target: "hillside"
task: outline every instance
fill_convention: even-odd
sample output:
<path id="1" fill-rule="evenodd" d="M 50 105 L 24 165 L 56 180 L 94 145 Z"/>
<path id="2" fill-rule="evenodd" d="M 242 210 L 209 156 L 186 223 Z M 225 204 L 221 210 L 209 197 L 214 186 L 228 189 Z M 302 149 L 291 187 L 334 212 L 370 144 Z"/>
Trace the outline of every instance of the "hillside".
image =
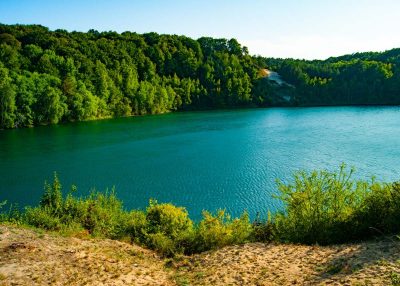
<path id="1" fill-rule="evenodd" d="M 320 61 L 312 61 L 268 58 L 250 55 L 247 48 L 243 46 L 235 39 L 217 39 L 209 37 L 194 39 L 184 36 L 151 33 L 141 34 L 129 31 L 121 33 L 111 31 L 103 32 L 92 30 L 85 32 L 68 31 L 60 29 L 53 31 L 41 25 L 0 25 L 0 129 L 32 126 L 115 117 L 162 113 L 178 111 L 248 107 L 337 105 L 400 104 L 400 50 L 396 49 L 382 53 L 368 53 L 356 54 Z M 266 69 L 271 70 L 272 81 L 265 80 L 262 75 Z"/>
<path id="2" fill-rule="evenodd" d="M 332 57 L 325 60 L 276 59 L 272 58 L 265 59 L 265 65 L 277 72 L 287 82 L 296 87 L 296 96 L 292 104 L 302 106 L 335 105 L 400 105 L 400 49 L 393 49 L 383 52 L 376 52 L 356 53 L 339 57 Z"/>
<path id="3" fill-rule="evenodd" d="M 142 285 L 174 285 L 169 277 L 171 273 L 163 267 L 163 261 L 153 252 L 131 244 L 110 240 L 88 240 L 76 238 L 63 237 L 19 228 L 0 226 L 0 285 L 47 285 L 51 284 L 60 285 Z"/>
<path id="4" fill-rule="evenodd" d="M 52 31 L 40 25 L 0 25 L 0 114 L 0 128 L 11 128 L 72 121 L 79 121 L 99 118 L 161 113 L 180 110 L 205 109 L 254 105 L 252 86 L 257 80 L 258 65 L 248 53 L 247 47 L 242 47 L 235 39 L 216 39 L 205 37 L 195 40 L 184 36 L 170 35 L 160 35 L 156 33 L 139 34 L 132 32 L 117 33 L 91 30 L 86 33 L 61 30 Z"/>
<path id="5" fill-rule="evenodd" d="M 400 285 L 400 242 L 389 239 L 365 243 L 330 246 L 330 247 L 255 243 L 229 247 L 192 256 L 183 256 L 173 259 L 163 259 L 153 252 L 131 244 L 105 239 L 82 239 L 70 237 L 63 237 L 48 233 L 2 225 L 0 229 L 0 285 L 171 285 L 347 285 Z"/>

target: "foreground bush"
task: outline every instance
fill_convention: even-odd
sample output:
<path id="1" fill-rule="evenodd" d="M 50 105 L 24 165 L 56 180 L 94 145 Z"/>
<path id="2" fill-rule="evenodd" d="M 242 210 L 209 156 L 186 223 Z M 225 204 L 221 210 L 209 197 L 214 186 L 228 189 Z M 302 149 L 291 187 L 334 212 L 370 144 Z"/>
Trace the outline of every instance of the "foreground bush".
<path id="1" fill-rule="evenodd" d="M 171 256 L 177 253 L 182 253 L 192 248 L 194 233 L 193 221 L 189 217 L 187 210 L 181 207 L 177 207 L 171 204 L 158 204 L 157 201 L 150 200 L 150 204 L 146 211 L 146 244 L 152 248 L 158 250 L 164 255 Z"/>
<path id="2" fill-rule="evenodd" d="M 379 235 L 400 233 L 400 183 L 379 183 L 374 180 L 368 181 L 352 179 L 353 171 L 342 164 L 338 171 L 326 171 L 298 172 L 291 183 L 278 182 L 279 195 L 276 197 L 283 202 L 284 208 L 276 214 L 269 214 L 267 219 L 258 218 L 252 224 L 247 213 L 238 218 L 231 218 L 223 209 L 214 214 L 204 211 L 202 220 L 196 224 L 191 220 L 185 208 L 151 200 L 146 210 L 136 210 L 128 211 L 124 209 L 122 203 L 116 196 L 114 191 L 102 193 L 94 191 L 87 197 L 78 198 L 73 195 L 77 188 L 73 186 L 67 196 L 63 196 L 62 187 L 56 175 L 52 184 L 45 183 L 45 190 L 39 206 L 26 208 L 24 212 L 20 212 L 17 207 L 11 207 L 8 212 L 0 212 L 0 220 L 66 233 L 85 233 L 92 236 L 116 239 L 127 239 L 155 250 L 165 256 L 172 256 L 183 253 L 190 254 L 219 248 L 224 246 L 252 241 L 270 242 L 275 241 L 315 244 L 328 244 L 363 240 Z M 0 203 L 0 209 L 4 207 L 4 203 Z"/>
<path id="3" fill-rule="evenodd" d="M 23 220 L 29 225 L 50 230 L 54 230 L 58 231 L 67 229 L 71 231 L 72 226 L 77 231 L 85 230 L 90 234 L 94 236 L 100 236 L 119 239 L 125 236 L 125 226 L 127 225 L 128 213 L 123 210 L 121 201 L 117 199 L 114 191 L 102 193 L 93 191 L 90 195 L 84 198 L 76 198 L 71 194 L 77 189 L 73 186 L 70 193 L 64 199 L 62 193 L 62 187 L 58 179 L 56 173 L 52 184 L 45 183 L 45 190 L 40 203 L 39 207 L 27 207 L 23 216 Z"/>
<path id="4" fill-rule="evenodd" d="M 207 212 L 204 213 L 204 218 L 199 224 L 195 224 L 190 218 L 186 209 L 165 203 L 161 204 L 152 199 L 145 211 L 138 210 L 126 211 L 123 207 L 122 203 L 116 196 L 114 190 L 104 193 L 93 191 L 89 196 L 80 198 L 73 196 L 76 187 L 72 187 L 70 192 L 64 197 L 62 193 L 62 187 L 55 173 L 52 184 L 45 183 L 44 193 L 38 207 L 27 207 L 23 213 L 16 216 L 10 212 L 0 217 L 2 221 L 11 220 L 47 230 L 58 231 L 70 234 L 83 232 L 95 237 L 103 237 L 115 239 L 124 239 L 128 238 L 132 241 L 158 251 L 161 255 L 172 256 L 182 253 L 194 253 L 220 247 L 225 245 L 243 243 L 249 241 L 252 233 L 252 229 L 247 213 L 236 219 L 232 219 L 223 210 L 214 216 Z"/>
<path id="5" fill-rule="evenodd" d="M 317 242 L 322 243 L 331 243 L 340 241 L 347 232 L 346 224 L 363 201 L 363 197 L 366 193 L 367 184 L 363 182 L 355 182 L 350 180 L 353 170 L 346 172 L 345 166 L 342 166 L 338 172 L 320 171 L 314 171 L 310 173 L 303 171 L 299 172 L 294 175 L 294 181 L 288 185 L 278 181 L 278 188 L 281 194 L 277 197 L 285 203 L 285 210 L 276 215 L 276 220 L 278 235 L 281 239 L 294 242 L 311 243 Z"/>
<path id="6" fill-rule="evenodd" d="M 325 244 L 338 243 L 366 239 L 378 235 L 400 233 L 400 187 L 398 183 L 390 184 L 352 179 L 353 170 L 348 170 L 344 164 L 336 172 L 322 171 L 314 171 L 309 173 L 302 171 L 295 174 L 293 182 L 288 185 L 278 181 L 278 188 L 280 192 L 279 198 L 284 204 L 284 210 L 275 215 L 274 220 L 278 238 L 283 241 L 304 243 L 309 244 L 316 243 Z"/>
<path id="7" fill-rule="evenodd" d="M 197 231 L 193 250 L 196 252 L 201 252 L 207 250 L 220 248 L 227 245 L 238 244 L 250 241 L 252 233 L 252 226 L 249 220 L 249 216 L 246 212 L 239 218 L 232 219 L 224 210 L 220 210 L 214 215 L 206 211 L 203 212 L 203 220 L 200 221 Z"/>
<path id="8" fill-rule="evenodd" d="M 374 183 L 370 185 L 368 194 L 367 195 L 360 206 L 356 211 L 352 219 L 352 227 L 355 232 L 354 237 L 367 237 L 375 235 L 388 234 L 396 234 L 400 233 L 400 183 L 396 182 L 391 184 L 384 184 Z"/>

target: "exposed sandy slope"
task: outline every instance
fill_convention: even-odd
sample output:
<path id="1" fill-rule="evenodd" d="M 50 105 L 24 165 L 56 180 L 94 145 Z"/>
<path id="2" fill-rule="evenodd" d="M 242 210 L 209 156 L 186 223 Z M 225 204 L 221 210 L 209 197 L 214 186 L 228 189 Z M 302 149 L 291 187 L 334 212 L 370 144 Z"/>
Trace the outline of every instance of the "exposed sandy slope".
<path id="1" fill-rule="evenodd" d="M 274 81 L 278 84 L 280 85 L 285 84 L 290 85 L 285 81 L 284 81 L 278 73 L 267 69 L 262 69 L 260 72 L 262 76 L 268 78 L 270 80 Z"/>
<path id="2" fill-rule="evenodd" d="M 400 277 L 400 242 L 382 241 L 363 244 L 326 247 L 290 245 L 268 245 L 259 243 L 225 248 L 217 251 L 195 256 L 191 264 L 196 267 L 188 267 L 186 271 L 180 271 L 187 276 L 192 285 L 332 285 L 393 285 L 392 281 L 396 281 L 396 276 Z"/>
<path id="3" fill-rule="evenodd" d="M 169 273 L 163 268 L 163 262 L 152 252 L 129 244 L 111 240 L 85 240 L 74 238 L 67 238 L 45 234 L 39 234 L 29 230 L 20 229 L 0 226 L 0 285 L 135 285 L 174 285 L 169 278 Z"/>
<path id="4" fill-rule="evenodd" d="M 76 238 L 66 238 L 49 234 L 42 234 L 34 231 L 5 226 L 0 226 L 0 285 L 208 285 L 376 285 L 395 285 L 397 278 L 400 286 L 400 242 L 389 240 L 359 244 L 327 247 L 288 245 L 277 245 L 256 243 L 229 247 L 216 251 L 201 254 L 190 257 L 182 257 L 173 261 L 159 258 L 154 252 L 124 243 L 110 240 L 84 240 Z"/>

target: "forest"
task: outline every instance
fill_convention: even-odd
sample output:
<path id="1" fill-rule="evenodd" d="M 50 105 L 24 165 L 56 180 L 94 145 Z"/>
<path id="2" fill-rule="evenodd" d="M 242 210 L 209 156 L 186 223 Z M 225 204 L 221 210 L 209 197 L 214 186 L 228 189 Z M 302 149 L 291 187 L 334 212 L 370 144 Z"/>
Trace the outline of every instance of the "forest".
<path id="1" fill-rule="evenodd" d="M 292 104 L 302 106 L 337 105 L 396 105 L 400 104 L 400 49 L 394 49 L 384 52 L 368 52 L 329 58 L 323 61 L 319 60 L 312 61 L 289 59 L 275 59 L 271 58 L 265 59 L 264 64 L 273 70 L 277 71 L 287 82 L 295 86 L 296 91 Z"/>
<path id="2" fill-rule="evenodd" d="M 218 39 L 203 37 L 196 40 L 183 36 L 152 33 L 140 34 L 132 32 L 101 32 L 94 30 L 83 32 L 60 30 L 52 31 L 41 25 L 0 25 L 0 129 L 26 127 L 72 121 L 79 121 L 103 118 L 162 113 L 176 111 L 245 107 L 387 104 L 400 104 L 400 72 L 399 68 L 400 48 L 381 53 L 361 53 L 318 61 L 268 58 L 250 55 L 248 50 L 235 39 Z M 288 84 L 281 85 L 269 80 L 262 72 L 266 68 L 277 71 Z"/>

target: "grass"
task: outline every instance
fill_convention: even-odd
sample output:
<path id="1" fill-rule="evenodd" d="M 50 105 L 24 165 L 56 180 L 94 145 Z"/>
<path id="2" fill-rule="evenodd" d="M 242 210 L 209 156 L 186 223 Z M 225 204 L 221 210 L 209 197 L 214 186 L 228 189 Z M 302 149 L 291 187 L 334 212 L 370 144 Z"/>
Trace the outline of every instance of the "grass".
<path id="1" fill-rule="evenodd" d="M 392 284 L 392 286 L 400 286 L 400 274 L 395 272 L 391 272 L 390 276 L 390 280 Z"/>
<path id="2" fill-rule="evenodd" d="M 172 278 L 178 286 L 187 286 L 191 285 L 191 281 L 189 277 L 186 273 L 180 272 L 178 268 L 178 271 L 174 274 Z"/>

